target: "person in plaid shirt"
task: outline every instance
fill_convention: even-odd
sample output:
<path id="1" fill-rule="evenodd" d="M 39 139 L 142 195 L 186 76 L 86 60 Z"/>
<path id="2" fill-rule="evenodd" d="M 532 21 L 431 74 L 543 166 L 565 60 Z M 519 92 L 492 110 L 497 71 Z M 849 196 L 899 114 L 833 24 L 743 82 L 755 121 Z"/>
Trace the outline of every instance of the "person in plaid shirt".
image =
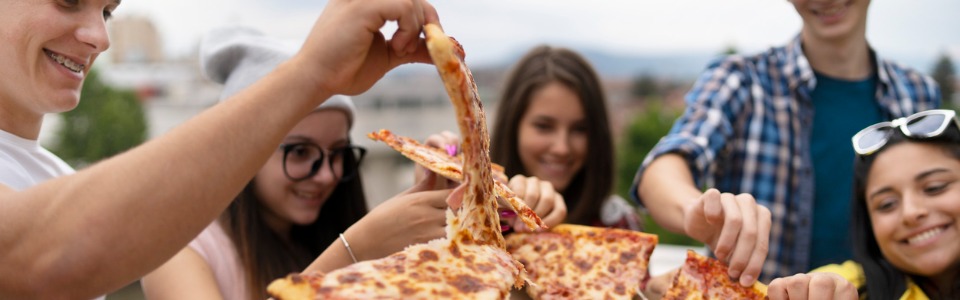
<path id="1" fill-rule="evenodd" d="M 699 78 L 685 99 L 687 107 L 668 135 L 662 138 L 638 169 L 630 194 L 659 224 L 672 231 L 685 234 L 707 244 L 718 258 L 730 264 L 729 274 L 745 285 L 806 271 L 816 266 L 842 262 L 852 257 L 849 239 L 849 224 L 853 153 L 848 145 L 853 134 L 867 125 L 937 107 L 940 101 L 939 88 L 931 78 L 877 55 L 866 40 L 866 22 L 869 0 L 852 0 L 836 2 L 792 0 L 793 5 L 804 22 L 800 34 L 789 43 L 752 56 L 731 55 L 712 62 Z"/>

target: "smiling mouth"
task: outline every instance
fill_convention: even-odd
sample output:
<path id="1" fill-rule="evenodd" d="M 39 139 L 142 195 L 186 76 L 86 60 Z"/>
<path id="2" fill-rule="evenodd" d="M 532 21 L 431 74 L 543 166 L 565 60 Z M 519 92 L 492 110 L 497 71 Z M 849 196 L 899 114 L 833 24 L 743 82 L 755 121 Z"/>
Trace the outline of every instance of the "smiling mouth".
<path id="1" fill-rule="evenodd" d="M 319 193 L 310 193 L 299 191 L 295 191 L 295 195 L 298 197 L 304 198 L 311 199 L 317 198 L 319 195 Z"/>
<path id="2" fill-rule="evenodd" d="M 908 244 L 916 244 L 921 243 L 930 239 L 937 236 L 945 230 L 945 226 L 940 226 L 925 231 L 915 235 L 909 238 L 905 241 Z"/>
<path id="3" fill-rule="evenodd" d="M 76 73 L 81 73 L 84 69 L 85 65 L 76 62 L 66 57 L 48 50 L 44 49 L 44 51 L 48 57 L 52 58 L 56 62 L 70 70 Z"/>

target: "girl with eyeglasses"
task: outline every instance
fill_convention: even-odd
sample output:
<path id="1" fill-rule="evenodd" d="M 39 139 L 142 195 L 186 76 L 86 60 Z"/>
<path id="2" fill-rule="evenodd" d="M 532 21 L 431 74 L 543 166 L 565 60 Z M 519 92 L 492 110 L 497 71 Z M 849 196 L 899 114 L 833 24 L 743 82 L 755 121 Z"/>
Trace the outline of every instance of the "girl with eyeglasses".
<path id="1" fill-rule="evenodd" d="M 425 242 L 445 236 L 447 200 L 452 187 L 433 173 L 419 172 L 414 186 L 368 211 L 358 168 L 367 150 L 351 144 L 349 133 L 356 114 L 351 99 L 338 95 L 327 100 L 300 121 L 284 138 L 273 154 L 222 215 L 176 256 L 142 280 L 144 290 L 149 299 L 264 299 L 267 284 L 292 272 L 313 271 L 331 271 L 358 261 L 380 258 L 401 250 L 408 245 Z M 223 98 L 249 85 L 290 57 L 292 50 L 279 41 L 246 28 L 229 28 L 210 33 L 201 48 L 201 63 L 208 76 L 224 85 Z M 527 201 L 554 201 L 555 194 L 545 193 L 526 197 Z"/>
<path id="2" fill-rule="evenodd" d="M 771 297 L 775 294 L 791 298 L 829 299 L 829 295 L 854 295 L 858 292 L 869 299 L 960 299 L 960 184 L 960 127 L 953 110 L 929 110 L 889 122 L 883 122 L 867 127 L 854 136 L 853 143 L 857 158 L 854 164 L 854 195 L 852 205 L 852 231 L 854 260 L 838 265 L 825 266 L 813 272 L 775 280 L 768 286 Z"/>

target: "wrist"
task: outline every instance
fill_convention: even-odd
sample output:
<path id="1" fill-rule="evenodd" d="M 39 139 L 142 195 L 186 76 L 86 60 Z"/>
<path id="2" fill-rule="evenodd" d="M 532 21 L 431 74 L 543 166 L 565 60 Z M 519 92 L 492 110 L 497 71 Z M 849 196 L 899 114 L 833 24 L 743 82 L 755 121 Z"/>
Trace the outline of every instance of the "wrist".
<path id="1" fill-rule="evenodd" d="M 339 238 L 345 248 L 353 263 L 355 263 L 359 262 L 353 252 L 349 243 L 346 239 L 342 233 L 340 235 L 339 233 Z"/>

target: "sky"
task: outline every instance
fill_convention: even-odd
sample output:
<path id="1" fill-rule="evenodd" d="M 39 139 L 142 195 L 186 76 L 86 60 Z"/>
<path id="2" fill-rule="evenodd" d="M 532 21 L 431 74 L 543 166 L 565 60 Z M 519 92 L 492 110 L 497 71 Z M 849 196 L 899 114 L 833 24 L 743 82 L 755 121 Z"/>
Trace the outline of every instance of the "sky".
<path id="1" fill-rule="evenodd" d="M 437 9 L 446 32 L 459 40 L 468 52 L 467 61 L 472 65 L 500 62 L 505 56 L 521 52 L 534 44 L 549 43 L 581 50 L 588 49 L 619 55 L 656 55 L 686 53 L 717 53 L 730 46 L 748 53 L 783 44 L 798 33 L 801 22 L 792 5 L 785 0 L 452 0 L 431 1 Z M 166 0 L 160 1 L 128 0 L 115 13 L 116 18 L 135 15 L 151 17 L 160 30 L 167 54 L 173 56 L 185 55 L 193 51 L 204 33 L 215 27 L 241 24 L 255 28 L 268 34 L 295 40 L 303 40 L 327 1 L 283 0 Z M 954 61 L 960 61 L 960 0 L 876 0 L 871 3 L 868 21 L 868 40 L 882 55 L 895 59 L 915 60 L 919 57 L 928 57 L 931 61 L 941 53 L 948 52 Z M 383 30 L 389 34 L 395 27 L 389 26 Z M 928 71 L 929 66 L 916 66 Z"/>

